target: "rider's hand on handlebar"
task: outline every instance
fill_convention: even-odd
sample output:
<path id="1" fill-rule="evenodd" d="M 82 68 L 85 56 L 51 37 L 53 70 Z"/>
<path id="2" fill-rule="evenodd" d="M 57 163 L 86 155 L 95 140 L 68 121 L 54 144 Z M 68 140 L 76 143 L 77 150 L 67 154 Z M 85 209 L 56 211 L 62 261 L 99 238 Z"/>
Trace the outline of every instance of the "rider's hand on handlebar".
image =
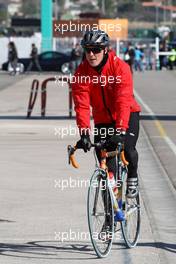
<path id="1" fill-rule="evenodd" d="M 80 141 L 77 143 L 79 148 L 82 148 L 84 151 L 85 152 L 89 151 L 91 148 L 92 144 L 90 138 L 91 137 L 87 134 L 82 134 L 81 137 Z"/>
<path id="2" fill-rule="evenodd" d="M 117 143 L 121 143 L 123 144 L 125 142 L 126 132 L 122 130 L 117 131 L 119 130 L 117 130 L 115 135 L 114 135 L 108 140 L 108 144 L 117 146 L 119 144 Z"/>

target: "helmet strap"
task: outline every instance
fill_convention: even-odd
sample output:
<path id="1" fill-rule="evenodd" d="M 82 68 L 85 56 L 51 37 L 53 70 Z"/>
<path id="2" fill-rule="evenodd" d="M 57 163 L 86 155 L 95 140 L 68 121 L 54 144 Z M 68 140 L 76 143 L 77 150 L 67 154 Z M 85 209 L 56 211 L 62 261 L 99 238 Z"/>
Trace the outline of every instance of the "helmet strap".
<path id="1" fill-rule="evenodd" d="M 104 56 L 102 60 L 98 66 L 94 67 L 95 70 L 99 73 L 101 73 L 103 67 L 106 63 L 108 59 L 108 52 L 105 53 L 105 49 L 104 51 Z"/>

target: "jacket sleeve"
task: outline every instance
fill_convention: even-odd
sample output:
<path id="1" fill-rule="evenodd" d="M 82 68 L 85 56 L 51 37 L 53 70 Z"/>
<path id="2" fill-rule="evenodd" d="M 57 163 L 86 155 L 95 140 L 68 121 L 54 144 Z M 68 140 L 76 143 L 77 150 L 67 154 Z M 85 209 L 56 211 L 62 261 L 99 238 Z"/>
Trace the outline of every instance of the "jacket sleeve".
<path id="1" fill-rule="evenodd" d="M 80 79 L 81 73 L 79 76 L 79 72 L 76 72 L 73 79 L 74 80 L 74 84 L 72 81 L 72 94 L 75 107 L 76 116 L 76 120 L 78 128 L 82 130 L 86 129 L 90 129 L 90 90 L 89 85 L 83 82 L 81 83 Z"/>
<path id="2" fill-rule="evenodd" d="M 115 62 L 115 70 L 116 76 L 120 76 L 120 83 L 117 83 L 115 93 L 115 99 L 116 119 L 116 128 L 121 128 L 125 130 L 129 127 L 128 126 L 130 115 L 131 110 L 130 110 L 132 102 L 133 94 L 133 85 L 132 76 L 129 65 L 123 61 L 118 58 L 117 58 Z"/>

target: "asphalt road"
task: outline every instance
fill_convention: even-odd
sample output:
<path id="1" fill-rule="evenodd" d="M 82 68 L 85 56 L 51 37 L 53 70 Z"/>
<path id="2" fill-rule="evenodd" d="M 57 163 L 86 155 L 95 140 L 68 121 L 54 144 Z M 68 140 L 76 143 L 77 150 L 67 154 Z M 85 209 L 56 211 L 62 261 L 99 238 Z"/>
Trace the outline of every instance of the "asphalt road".
<path id="1" fill-rule="evenodd" d="M 161 72 L 147 72 L 141 75 L 136 73 L 134 80 L 136 92 L 136 97 L 141 104 L 143 110 L 142 115 L 142 124 L 162 164 L 174 186 L 176 188 L 175 162 L 176 160 L 176 94 L 175 89 L 176 71 L 171 71 L 167 72 L 163 71 Z"/>
<path id="2" fill-rule="evenodd" d="M 92 152 L 85 155 L 81 150 L 76 156 L 80 164 L 80 170 L 75 170 L 67 164 L 66 145 L 75 143 L 79 135 L 74 135 L 75 121 L 62 118 L 68 114 L 68 92 L 67 85 L 58 85 L 51 83 L 48 90 L 47 115 L 56 117 L 59 112 L 60 118 L 40 119 L 40 96 L 38 98 L 33 115 L 39 118 L 29 120 L 25 119 L 31 82 L 36 77 L 42 80 L 48 76 L 29 76 L 0 91 L 0 202 L 0 263 L 4 264 L 61 263 L 108 263 L 138 264 L 144 263 L 159 264 L 174 263 L 176 250 L 176 224 L 175 187 L 174 163 L 176 159 L 174 152 L 175 136 L 175 119 L 159 120 L 159 126 L 156 119 L 157 115 L 168 116 L 174 116 L 175 80 L 176 76 L 172 73 L 163 71 L 162 73 L 151 72 L 139 74 L 134 74 L 136 93 L 144 102 L 141 125 L 141 129 L 138 147 L 140 158 L 139 169 L 142 206 L 142 218 L 140 239 L 137 247 L 130 250 L 125 248 L 121 233 L 117 233 L 110 256 L 106 259 L 101 260 L 97 259 L 89 239 L 83 235 L 88 233 L 86 210 L 86 205 L 88 181 L 94 168 L 94 160 Z M 72 131 L 72 136 L 66 135 L 68 130 Z M 173 167 L 168 166 L 164 161 L 172 163 Z M 155 119 L 150 120 L 151 116 L 155 115 Z M 167 85 L 167 90 L 163 88 Z M 173 142 L 170 146 L 168 142 Z"/>
<path id="3" fill-rule="evenodd" d="M 14 77 L 15 76 L 10 76 L 9 73 L 5 72 L 0 72 L 0 91 L 12 85 L 15 85 L 13 84 L 24 78 L 24 75 L 17 75 Z"/>

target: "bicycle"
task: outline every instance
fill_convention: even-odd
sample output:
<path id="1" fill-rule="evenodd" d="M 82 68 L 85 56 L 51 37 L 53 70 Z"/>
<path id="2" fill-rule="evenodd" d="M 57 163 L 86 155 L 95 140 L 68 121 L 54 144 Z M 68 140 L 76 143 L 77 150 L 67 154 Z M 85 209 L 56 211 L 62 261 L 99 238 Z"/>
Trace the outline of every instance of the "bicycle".
<path id="1" fill-rule="evenodd" d="M 136 246 L 138 240 L 140 228 L 140 205 L 139 194 L 134 198 L 127 198 L 126 193 L 126 185 L 128 170 L 128 163 L 125 158 L 124 153 L 124 144 L 119 143 L 115 151 L 107 152 L 106 149 L 106 141 L 96 143 L 91 145 L 94 147 L 94 154 L 96 162 L 96 168 L 91 178 L 88 192 L 87 205 L 88 223 L 91 240 L 94 249 L 98 257 L 101 258 L 108 256 L 110 252 L 115 232 L 120 230 L 116 230 L 116 223 L 115 221 L 116 215 L 119 209 L 123 212 L 124 218 L 120 223 L 122 233 L 125 243 L 128 248 L 132 248 Z M 117 168 L 115 177 L 116 181 L 116 185 L 113 189 L 111 184 L 108 169 L 106 163 L 107 157 L 116 157 L 116 168 Z M 78 168 L 79 166 L 74 157 L 74 153 L 79 147 L 78 141 L 76 147 L 68 146 L 69 163 L 71 163 L 73 167 Z M 96 149 L 101 150 L 101 160 L 99 165 L 96 156 Z M 119 190 L 115 195 L 114 189 Z"/>

